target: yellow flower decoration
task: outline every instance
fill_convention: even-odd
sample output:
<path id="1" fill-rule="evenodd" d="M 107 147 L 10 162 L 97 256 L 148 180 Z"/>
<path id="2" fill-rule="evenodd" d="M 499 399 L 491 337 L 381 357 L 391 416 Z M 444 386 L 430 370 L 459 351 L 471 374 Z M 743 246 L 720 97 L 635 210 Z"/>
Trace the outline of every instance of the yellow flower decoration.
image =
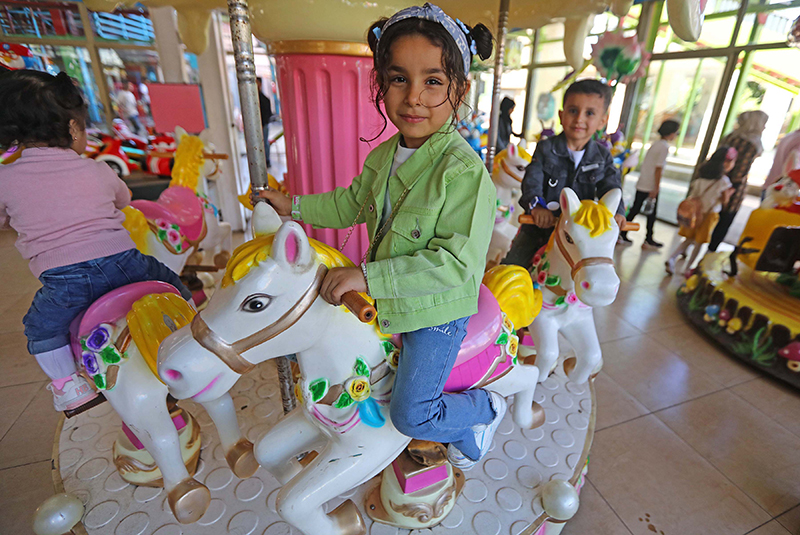
<path id="1" fill-rule="evenodd" d="M 726 331 L 730 334 L 733 334 L 741 330 L 742 326 L 742 320 L 738 317 L 731 319 L 728 323 Z"/>
<path id="2" fill-rule="evenodd" d="M 514 359 L 517 355 L 519 343 L 519 339 L 516 335 L 511 335 L 507 347 L 508 354 Z"/>
<path id="3" fill-rule="evenodd" d="M 515 330 L 514 325 L 508 317 L 504 314 L 503 315 L 503 324 L 504 328 L 510 332 L 512 332 Z"/>
<path id="4" fill-rule="evenodd" d="M 395 370 L 397 369 L 399 363 L 400 349 L 395 349 L 387 358 L 387 362 L 392 369 Z"/>
<path id="5" fill-rule="evenodd" d="M 692 291 L 698 286 L 699 282 L 699 276 L 695 274 L 690 277 L 690 278 L 686 280 L 685 284 L 686 288 L 688 291 Z"/>
<path id="6" fill-rule="evenodd" d="M 364 401 L 370 397 L 371 393 L 371 389 L 368 378 L 362 377 L 355 377 L 348 380 L 345 385 L 345 389 L 347 392 L 355 402 L 359 402 Z"/>

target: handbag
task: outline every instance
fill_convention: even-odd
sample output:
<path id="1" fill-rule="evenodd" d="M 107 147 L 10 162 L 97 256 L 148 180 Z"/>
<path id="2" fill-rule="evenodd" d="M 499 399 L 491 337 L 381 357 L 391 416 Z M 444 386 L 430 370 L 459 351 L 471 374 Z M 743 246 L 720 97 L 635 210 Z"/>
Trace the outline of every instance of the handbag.
<path id="1" fill-rule="evenodd" d="M 695 229 L 702 221 L 704 215 L 702 208 L 702 198 L 716 182 L 712 182 L 699 196 L 692 196 L 685 199 L 678 205 L 677 212 L 677 220 L 679 225 L 688 229 Z"/>

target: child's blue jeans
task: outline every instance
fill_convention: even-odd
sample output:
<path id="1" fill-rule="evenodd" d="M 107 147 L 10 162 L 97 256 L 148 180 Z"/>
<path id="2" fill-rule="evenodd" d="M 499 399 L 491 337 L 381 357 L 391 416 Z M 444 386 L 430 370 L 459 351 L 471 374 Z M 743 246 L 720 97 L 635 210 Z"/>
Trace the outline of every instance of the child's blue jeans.
<path id="1" fill-rule="evenodd" d="M 487 391 L 481 389 L 471 390 L 456 394 L 443 393 L 444 386 L 453 367 L 465 336 L 469 316 L 442 325 L 402 334 L 403 346 L 394 383 L 390 408 L 392 422 L 401 433 L 416 439 L 452 443 L 465 455 L 477 461 L 480 455 L 472 427 L 477 425 L 490 423 L 496 417 Z"/>
<path id="2" fill-rule="evenodd" d="M 122 253 L 47 270 L 39 278 L 43 285 L 35 295 L 31 306 L 23 319 L 29 354 L 38 354 L 65 346 L 69 343 L 69 327 L 72 321 L 98 298 L 116 288 L 139 281 L 154 280 L 166 282 L 176 287 L 187 300 L 191 298 L 191 293 L 181 282 L 177 274 L 153 257 L 145 255 L 134 248 Z"/>

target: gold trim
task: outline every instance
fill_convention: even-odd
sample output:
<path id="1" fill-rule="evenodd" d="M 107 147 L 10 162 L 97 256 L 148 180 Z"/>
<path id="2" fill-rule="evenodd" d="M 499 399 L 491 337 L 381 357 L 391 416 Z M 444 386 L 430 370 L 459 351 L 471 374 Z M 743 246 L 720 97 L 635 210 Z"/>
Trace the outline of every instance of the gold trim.
<path id="1" fill-rule="evenodd" d="M 335 41 L 313 40 L 284 40 L 267 43 L 268 54 L 277 55 L 306 54 L 315 55 L 336 55 L 360 57 L 372 57 L 373 55 L 367 44 L 363 43 Z"/>

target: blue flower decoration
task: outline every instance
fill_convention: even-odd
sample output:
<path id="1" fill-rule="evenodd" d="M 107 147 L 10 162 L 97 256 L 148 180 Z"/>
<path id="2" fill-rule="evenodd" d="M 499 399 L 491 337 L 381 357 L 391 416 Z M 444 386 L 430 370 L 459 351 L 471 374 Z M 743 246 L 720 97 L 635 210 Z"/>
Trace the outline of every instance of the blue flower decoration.
<path id="1" fill-rule="evenodd" d="M 456 17 L 455 21 L 457 24 L 465 34 L 469 35 L 470 32 L 469 31 L 465 24 L 457 18 Z"/>
<path id="2" fill-rule="evenodd" d="M 380 28 L 376 27 L 374 28 L 373 29 L 373 34 L 375 35 L 376 39 L 380 40 L 382 34 L 382 30 Z"/>
<path id="3" fill-rule="evenodd" d="M 476 43 L 474 39 L 471 39 L 470 50 L 472 54 L 473 55 L 477 55 L 477 50 Z"/>

